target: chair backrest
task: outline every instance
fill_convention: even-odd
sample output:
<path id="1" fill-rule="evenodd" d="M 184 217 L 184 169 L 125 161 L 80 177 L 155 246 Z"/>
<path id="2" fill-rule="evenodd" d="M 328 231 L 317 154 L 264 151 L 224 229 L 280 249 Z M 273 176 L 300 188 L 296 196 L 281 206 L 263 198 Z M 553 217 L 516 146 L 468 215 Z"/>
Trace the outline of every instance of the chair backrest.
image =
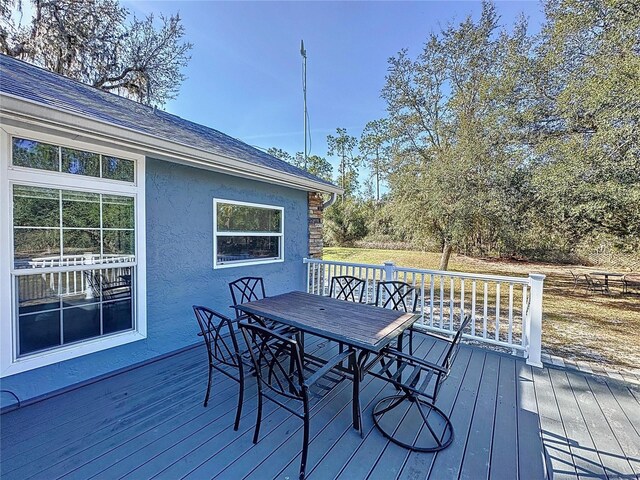
<path id="1" fill-rule="evenodd" d="M 249 350 L 259 383 L 276 394 L 287 398 L 300 400 L 304 399 L 302 386 L 304 381 L 302 357 L 298 342 L 256 323 L 252 323 L 242 320 L 238 324 Z"/>
<path id="2" fill-rule="evenodd" d="M 86 282 L 91 289 L 94 298 L 100 298 L 101 294 L 103 280 L 102 275 L 99 271 L 86 270 L 84 273 L 84 277 Z"/>
<path id="3" fill-rule="evenodd" d="M 211 362 L 215 361 L 220 364 L 232 367 L 240 368 L 239 349 L 232 320 L 222 314 L 203 306 L 198 306 L 194 305 L 193 309 L 201 331 L 209 356 Z"/>
<path id="4" fill-rule="evenodd" d="M 329 295 L 334 298 L 344 300 L 360 303 L 362 302 L 365 290 L 366 281 L 357 277 L 349 276 L 336 276 L 331 279 Z"/>
<path id="5" fill-rule="evenodd" d="M 399 281 L 386 281 L 377 283 L 375 306 L 408 312 L 416 311 L 419 294 L 417 289 L 405 282 Z"/>
<path id="6" fill-rule="evenodd" d="M 461 339 L 464 332 L 471 320 L 471 315 L 465 315 L 462 320 L 460 325 L 445 355 L 440 362 L 440 366 L 444 368 L 446 371 L 445 375 L 441 379 L 441 381 L 448 376 L 449 373 L 459 350 Z"/>
<path id="7" fill-rule="evenodd" d="M 266 297 L 265 292 L 263 279 L 260 277 L 243 277 L 229 283 L 230 292 L 232 297 L 233 305 L 238 305 L 265 298 Z M 236 316 L 240 316 L 241 312 L 236 309 Z"/>

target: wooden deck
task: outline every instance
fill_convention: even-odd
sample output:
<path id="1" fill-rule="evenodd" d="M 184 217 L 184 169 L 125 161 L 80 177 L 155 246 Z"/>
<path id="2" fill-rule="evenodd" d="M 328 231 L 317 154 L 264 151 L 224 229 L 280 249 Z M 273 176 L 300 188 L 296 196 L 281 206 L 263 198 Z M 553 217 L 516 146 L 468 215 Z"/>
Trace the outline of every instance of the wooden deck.
<path id="1" fill-rule="evenodd" d="M 455 478 L 544 479 L 548 467 L 553 478 L 637 478 L 640 474 L 640 387 L 619 380 L 556 367 L 531 368 L 520 359 L 475 347 L 463 346 L 437 404 L 451 415 L 455 431 L 454 444 L 438 454 L 411 453 L 389 442 L 373 427 L 370 413 L 375 400 L 394 391 L 378 379 L 366 378 L 361 387 L 365 430 L 363 439 L 350 427 L 350 387 L 344 381 L 320 400 L 313 411 L 308 477 L 319 479 L 451 479 Z M 239 432 L 232 429 L 237 385 L 218 376 L 208 409 L 202 406 L 206 377 L 206 352 L 197 348 L 0 416 L 2 479 L 174 478 L 258 479 L 297 478 L 302 423 L 283 409 L 266 403 L 260 442 L 254 446 L 251 441 L 256 409 L 255 387 L 250 378 Z M 321 354 L 331 354 L 333 345 L 315 338 L 307 348 Z M 428 358 L 439 355 L 439 346 L 427 339 L 418 348 Z M 399 428 L 410 429 L 416 424 L 405 419 Z"/>

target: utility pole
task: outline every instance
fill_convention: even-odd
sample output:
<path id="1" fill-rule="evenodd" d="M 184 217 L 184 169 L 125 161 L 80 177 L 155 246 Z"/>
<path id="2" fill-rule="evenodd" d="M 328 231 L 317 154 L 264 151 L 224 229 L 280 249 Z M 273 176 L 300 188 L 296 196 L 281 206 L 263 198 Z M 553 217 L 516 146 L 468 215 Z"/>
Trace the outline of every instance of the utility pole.
<path id="1" fill-rule="evenodd" d="M 306 64 L 307 58 L 303 40 L 301 40 L 301 45 L 300 52 L 303 59 L 303 89 L 304 111 L 304 169 L 307 170 L 307 159 L 308 155 L 307 148 L 307 110 L 306 87 Z"/>

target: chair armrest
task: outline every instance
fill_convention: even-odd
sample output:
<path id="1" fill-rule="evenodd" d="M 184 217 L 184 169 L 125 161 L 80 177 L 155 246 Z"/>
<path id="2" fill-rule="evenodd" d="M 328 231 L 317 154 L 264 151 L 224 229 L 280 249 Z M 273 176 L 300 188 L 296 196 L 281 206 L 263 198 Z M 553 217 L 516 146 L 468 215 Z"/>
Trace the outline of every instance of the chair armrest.
<path id="1" fill-rule="evenodd" d="M 445 336 L 430 332 L 425 329 L 423 329 L 419 327 L 414 327 L 413 325 L 408 329 L 416 332 L 448 343 L 452 343 L 453 339 L 449 337 L 445 337 Z M 455 335 L 455 330 L 451 335 Z"/>
<path id="2" fill-rule="evenodd" d="M 387 354 L 391 357 L 396 357 L 394 360 L 398 358 L 404 359 L 411 363 L 413 363 L 433 370 L 442 373 L 447 373 L 447 370 L 441 366 L 425 360 L 404 353 L 399 351 L 394 348 L 390 348 L 386 348 L 382 351 Z"/>
<path id="3" fill-rule="evenodd" d="M 322 377 L 328 373 L 328 372 L 346 359 L 355 354 L 354 350 L 347 350 L 329 359 L 325 365 L 314 373 L 314 374 L 304 381 L 303 386 L 307 388 L 311 386 L 315 383 Z"/>

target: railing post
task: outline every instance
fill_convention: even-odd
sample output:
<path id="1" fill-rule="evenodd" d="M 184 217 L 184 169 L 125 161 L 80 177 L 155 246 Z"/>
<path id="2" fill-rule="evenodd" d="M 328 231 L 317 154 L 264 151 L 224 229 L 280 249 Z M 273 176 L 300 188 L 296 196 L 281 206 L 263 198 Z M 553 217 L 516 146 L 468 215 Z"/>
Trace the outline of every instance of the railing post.
<path id="1" fill-rule="evenodd" d="M 528 320 L 526 327 L 527 339 L 527 364 L 538 367 L 542 367 L 541 354 L 542 318 L 543 283 L 546 275 L 541 274 L 529 274 L 530 282 L 530 302 Z"/>
<path id="2" fill-rule="evenodd" d="M 385 277 L 384 280 L 386 281 L 390 281 L 394 280 L 394 276 L 395 266 L 393 262 L 391 261 L 388 261 L 384 262 L 384 273 Z"/>
<path id="3" fill-rule="evenodd" d="M 86 270 L 82 272 L 82 281 L 86 283 L 84 284 L 85 298 L 90 299 L 94 298 L 94 294 L 93 289 L 90 282 L 86 280 L 85 275 L 91 275 L 93 278 L 94 270 Z M 81 264 L 95 264 L 94 256 L 92 252 L 85 252 L 83 255 Z"/>

